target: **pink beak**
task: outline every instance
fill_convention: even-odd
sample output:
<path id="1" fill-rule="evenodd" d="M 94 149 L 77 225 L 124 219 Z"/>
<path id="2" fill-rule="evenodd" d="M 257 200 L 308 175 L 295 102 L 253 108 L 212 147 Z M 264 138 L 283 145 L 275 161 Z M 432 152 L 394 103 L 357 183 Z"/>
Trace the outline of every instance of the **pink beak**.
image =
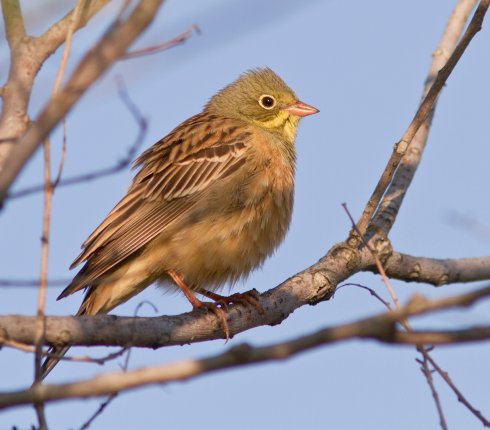
<path id="1" fill-rule="evenodd" d="M 304 117 L 310 115 L 315 114 L 319 112 L 319 110 L 312 106 L 307 104 L 300 101 L 299 101 L 295 103 L 284 109 L 287 111 L 291 114 L 298 117 Z"/>

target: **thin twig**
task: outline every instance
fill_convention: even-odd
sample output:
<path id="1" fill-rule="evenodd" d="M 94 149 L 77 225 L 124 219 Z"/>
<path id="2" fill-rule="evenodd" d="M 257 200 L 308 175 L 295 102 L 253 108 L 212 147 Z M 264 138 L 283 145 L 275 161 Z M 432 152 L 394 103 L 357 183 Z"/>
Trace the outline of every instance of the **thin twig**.
<path id="1" fill-rule="evenodd" d="M 113 165 L 97 170 L 85 174 L 77 175 L 61 180 L 56 184 L 58 188 L 87 182 L 99 179 L 103 177 L 113 175 L 125 170 L 130 165 L 143 144 L 146 134 L 148 126 L 147 121 L 130 97 L 124 82 L 120 76 L 116 76 L 116 81 L 118 88 L 119 97 L 125 105 L 138 125 L 139 130 L 134 142 L 128 149 L 123 158 L 119 160 Z M 42 191 L 43 185 L 36 185 L 34 186 L 25 188 L 16 192 L 12 193 L 7 196 L 8 199 L 14 199 L 24 197 Z"/>
<path id="2" fill-rule="evenodd" d="M 91 424 L 107 407 L 117 396 L 120 393 L 116 392 L 108 397 L 105 401 L 101 403 L 96 411 L 92 415 L 80 428 L 80 430 L 85 430 L 89 428 Z M 154 304 L 145 300 L 140 302 L 137 306 L 133 315 L 133 316 L 137 317 L 138 313 L 142 306 L 146 304 L 151 306 L 153 310 L 157 313 L 157 309 Z M 129 362 L 131 355 L 131 348 L 128 347 L 126 357 L 124 363 L 121 368 L 123 372 L 127 372 L 129 366 Z"/>
<path id="3" fill-rule="evenodd" d="M 121 57 L 121 60 L 125 60 L 157 53 L 170 49 L 187 41 L 194 33 L 200 34 L 201 32 L 197 24 L 192 24 L 188 30 L 181 34 L 163 43 L 145 48 L 126 53 L 126 54 Z"/>
<path id="4" fill-rule="evenodd" d="M 373 258 L 376 265 L 377 270 L 381 277 L 384 284 L 388 291 L 393 302 L 398 309 L 400 308 L 400 304 L 398 299 L 393 289 L 382 264 L 378 257 L 376 252 L 370 245 L 366 240 L 364 236 L 361 232 L 358 227 L 355 223 L 354 219 L 351 214 L 347 207 L 347 203 L 343 203 L 342 206 L 344 209 L 351 222 L 353 230 L 359 235 L 363 244 L 368 250 L 371 254 Z"/>
<path id="5" fill-rule="evenodd" d="M 46 284 L 48 273 L 49 241 L 51 208 L 53 191 L 51 182 L 50 163 L 50 148 L 49 139 L 46 138 L 44 144 L 44 175 L 45 185 L 44 200 L 43 217 L 41 239 L 41 253 L 40 276 L 38 300 L 35 349 L 34 372 L 34 384 L 39 384 L 41 381 L 41 369 L 42 351 L 46 326 L 44 313 L 46 297 Z M 40 429 L 47 428 L 44 412 L 44 406 L 42 402 L 36 402 L 35 407 L 38 418 Z"/>
<path id="6" fill-rule="evenodd" d="M 474 416 L 480 420 L 485 427 L 490 427 L 490 421 L 485 418 L 480 411 L 475 408 L 465 397 L 452 381 L 448 373 L 441 369 L 431 356 L 428 355 L 427 358 L 430 363 L 455 394 L 457 398 Z"/>
<path id="7" fill-rule="evenodd" d="M 40 279 L 9 280 L 11 279 L 0 279 L 0 287 L 16 287 L 14 288 L 23 287 L 39 287 Z M 46 282 L 46 287 L 53 287 L 66 286 L 70 281 L 70 279 L 56 279 L 47 281 Z"/>
<path id="8" fill-rule="evenodd" d="M 106 400 L 101 403 L 97 409 L 89 418 L 80 428 L 80 430 L 84 430 L 88 429 L 95 419 L 101 414 L 102 414 L 107 407 L 118 394 L 119 393 L 114 393 L 109 396 Z"/>
<path id="9" fill-rule="evenodd" d="M 422 364 L 429 361 L 437 372 L 456 394 L 463 405 L 481 421 L 486 427 L 488 422 L 484 416 L 475 408 L 471 405 L 457 388 L 450 380 L 447 373 L 441 369 L 430 355 L 427 348 L 422 344 L 416 344 L 417 351 L 423 356 Z M 370 246 L 358 229 L 344 202 L 343 206 L 347 213 L 353 225 L 353 229 L 358 233 L 365 246 L 371 253 L 376 263 L 377 268 L 380 273 L 387 288 L 398 310 L 402 310 L 399 302 L 390 284 L 383 267 L 376 253 Z M 437 411 L 439 415 L 440 423 L 443 430 L 447 430 L 446 420 L 445 419 L 439 397 L 432 382 L 432 377 L 429 372 L 423 371 L 433 396 Z M 414 332 L 406 318 L 400 318 L 400 322 L 407 332 L 414 334 Z M 391 308 L 387 306 L 389 310 Z"/>
<path id="10" fill-rule="evenodd" d="M 346 212 L 352 224 L 352 227 L 360 237 L 364 245 L 370 252 L 375 262 L 378 272 L 382 278 L 383 282 L 389 293 L 396 308 L 400 310 L 401 306 L 388 278 L 381 262 L 377 254 L 367 241 L 364 235 L 362 235 L 357 226 L 345 203 L 342 205 Z M 428 373 L 424 372 L 427 381 L 431 391 L 433 393 L 433 397 L 439 417 L 440 422 L 443 430 L 447 430 L 446 422 L 442 407 L 440 403 L 439 397 L 432 382 L 432 376 Z M 422 354 L 423 358 L 422 362 L 426 363 L 429 355 L 424 345 L 418 344 L 416 346 L 417 350 Z M 408 332 L 413 333 L 411 326 L 406 318 L 401 318 L 400 323 Z M 387 306 L 388 310 L 392 310 L 390 306 Z"/>
<path id="11" fill-rule="evenodd" d="M 421 370 L 423 374 L 428 383 L 431 392 L 437 409 L 440 421 L 441 428 L 444 430 L 448 430 L 447 424 L 444 415 L 440 398 L 436 389 L 434 383 L 432 376 L 432 371 L 429 366 L 429 358 L 428 354 L 423 354 L 423 360 L 417 359 L 417 363 L 421 364 Z"/>
<path id="12" fill-rule="evenodd" d="M 392 310 L 391 305 L 390 303 L 385 300 L 373 289 L 364 285 L 356 283 L 344 283 L 346 284 L 339 285 L 337 288 L 335 293 L 336 293 L 342 288 L 348 286 L 354 286 L 363 289 L 367 291 L 374 297 L 384 305 L 388 310 Z"/>
<path id="13" fill-rule="evenodd" d="M 45 324 L 44 312 L 46 297 L 46 286 L 48 274 L 49 243 L 50 237 L 50 226 L 52 202 L 52 198 L 56 184 L 59 182 L 62 172 L 64 161 L 64 154 L 66 150 L 66 135 L 65 118 L 63 118 L 64 130 L 63 148 L 58 170 L 58 174 L 54 183 L 52 182 L 50 160 L 51 155 L 50 142 L 49 138 L 46 138 L 43 145 L 44 157 L 44 181 L 45 185 L 44 194 L 44 203 L 41 246 L 41 260 L 39 290 L 38 305 L 37 313 L 38 319 L 38 326 L 36 332 L 35 359 L 35 372 L 34 384 L 40 383 L 42 376 L 41 368 L 42 352 L 44 342 Z M 72 37 L 80 19 L 81 13 L 85 0 L 78 0 L 68 29 L 67 36 L 61 61 L 58 70 L 53 89 L 51 98 L 54 99 L 58 94 L 59 90 L 71 47 L 71 43 Z M 42 402 L 37 402 L 35 407 L 38 418 L 40 430 L 47 427 L 44 411 L 44 406 Z"/>

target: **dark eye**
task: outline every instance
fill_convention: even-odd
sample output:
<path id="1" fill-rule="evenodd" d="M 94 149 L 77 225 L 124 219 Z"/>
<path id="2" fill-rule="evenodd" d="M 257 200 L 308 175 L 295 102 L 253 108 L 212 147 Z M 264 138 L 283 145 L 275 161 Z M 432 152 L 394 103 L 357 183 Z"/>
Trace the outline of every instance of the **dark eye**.
<path id="1" fill-rule="evenodd" d="M 275 105 L 276 103 L 275 98 L 269 95 L 262 95 L 259 100 L 259 103 L 263 108 L 268 109 L 272 109 Z"/>

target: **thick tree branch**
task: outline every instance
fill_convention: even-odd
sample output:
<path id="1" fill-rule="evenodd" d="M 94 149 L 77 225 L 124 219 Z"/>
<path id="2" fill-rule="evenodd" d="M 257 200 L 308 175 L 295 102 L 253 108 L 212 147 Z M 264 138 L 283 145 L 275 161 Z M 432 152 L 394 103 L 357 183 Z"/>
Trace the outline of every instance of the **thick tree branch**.
<path id="1" fill-rule="evenodd" d="M 154 348 L 198 342 L 215 339 L 224 338 L 224 334 L 216 317 L 212 314 L 197 311 L 175 316 L 149 317 L 145 318 L 119 317 L 108 315 L 85 317 L 46 317 L 45 340 L 52 344 L 126 346 L 148 347 Z M 260 295 L 260 303 L 266 312 L 262 315 L 252 309 L 239 306 L 232 306 L 227 314 L 231 335 L 262 325 L 275 325 L 281 322 L 298 307 L 307 304 L 312 304 L 330 297 L 336 285 L 349 276 L 348 265 L 355 265 L 356 258 L 345 259 L 346 255 L 354 256 L 355 252 L 340 250 L 343 254 L 336 253 L 343 260 L 342 280 L 332 274 L 339 272 L 338 263 L 332 255 L 325 260 L 296 275 L 275 288 Z M 0 345 L 13 341 L 25 344 L 34 344 L 35 317 L 15 316 L 0 316 Z M 422 300 L 410 304 L 410 316 L 436 309 L 459 306 L 468 306 L 490 293 L 490 287 L 451 298 L 442 299 L 436 302 L 429 302 Z"/>
<path id="2" fill-rule="evenodd" d="M 63 89 L 57 96 L 51 99 L 42 111 L 37 119 L 30 127 L 10 153 L 3 169 L 0 173 L 0 204 L 2 204 L 11 185 L 28 160 L 34 153 L 42 141 L 59 122 L 92 84 L 119 58 L 124 54 L 130 45 L 147 27 L 153 19 L 163 0 L 141 0 L 126 20 L 117 22 L 85 57 L 79 64 Z"/>
<path id="3" fill-rule="evenodd" d="M 417 257 L 397 252 L 393 252 L 391 256 L 386 260 L 384 266 L 387 274 L 390 278 L 413 282 L 417 282 L 426 283 L 438 286 L 455 283 L 462 283 L 486 280 L 490 279 L 490 256 L 475 258 L 449 259 L 438 259 L 422 257 Z M 370 270 L 377 273 L 376 269 L 373 265 Z"/>
<path id="4" fill-rule="evenodd" d="M 445 343 L 452 339 L 457 342 L 486 339 L 490 336 L 490 327 L 476 328 L 474 332 L 463 330 L 449 332 L 402 332 L 396 329 L 396 323 L 402 319 L 412 315 L 420 315 L 430 311 L 445 309 L 457 306 L 468 306 L 490 294 L 490 286 L 478 291 L 458 296 L 432 301 L 417 297 L 412 300 L 403 308 L 340 326 L 327 328 L 289 341 L 263 347 L 253 347 L 245 344 L 232 348 L 225 352 L 211 357 L 198 360 L 187 360 L 161 366 L 120 373 L 111 373 L 81 382 L 55 385 L 38 385 L 26 390 L 0 394 L 0 409 L 26 404 L 83 397 L 107 395 L 149 384 L 164 383 L 192 378 L 219 370 L 273 360 L 284 359 L 318 346 L 354 338 L 374 339 L 388 343 L 400 343 L 419 344 L 422 339 Z"/>
<path id="5" fill-rule="evenodd" d="M 0 174 L 3 169 L 8 156 L 15 146 L 17 141 L 25 132 L 29 125 L 28 106 L 35 78 L 42 65 L 46 60 L 65 40 L 72 17 L 73 11 L 68 14 L 38 38 L 31 37 L 26 34 L 18 1 L 14 0 L 2 0 L 2 7 L 10 50 L 10 66 L 8 80 L 2 88 L 3 103 L 0 118 Z M 108 0 L 91 0 L 86 2 L 81 18 L 76 26 L 76 30 L 86 25 L 90 18 L 109 2 Z"/>
<path id="6" fill-rule="evenodd" d="M 136 342 L 138 346 L 157 347 L 225 338 L 219 322 L 213 313 L 202 313 L 198 311 L 171 317 L 165 316 L 154 318 L 136 318 L 118 317 L 109 315 L 86 317 L 46 317 L 45 341 L 52 344 L 117 345 Z M 362 259 L 359 251 L 341 247 L 334 247 L 326 257 L 311 267 L 295 275 L 275 288 L 260 295 L 260 303 L 266 312 L 261 314 L 252 309 L 241 306 L 232 306 L 228 313 L 229 328 L 232 335 L 258 326 L 279 324 L 297 308 L 306 304 L 313 304 L 331 297 L 338 283 L 343 281 L 353 273 L 359 270 Z M 34 339 L 35 318 L 20 316 L 0 316 L 0 345 L 6 342 L 15 341 L 31 345 Z"/>

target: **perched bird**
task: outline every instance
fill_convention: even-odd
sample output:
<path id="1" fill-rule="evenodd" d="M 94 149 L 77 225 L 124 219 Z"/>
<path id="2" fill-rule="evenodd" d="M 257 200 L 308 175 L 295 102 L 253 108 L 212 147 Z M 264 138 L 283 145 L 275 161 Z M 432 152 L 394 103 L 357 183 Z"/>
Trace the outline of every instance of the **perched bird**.
<path id="1" fill-rule="evenodd" d="M 252 294 L 221 296 L 213 292 L 227 282 L 234 282 L 246 276 L 269 256 L 283 239 L 290 223 L 293 204 L 294 178 L 296 154 L 294 144 L 299 118 L 319 112 L 316 108 L 300 101 L 284 81 L 267 67 L 246 72 L 211 98 L 202 112 L 188 119 L 143 153 L 134 163 L 139 169 L 127 193 L 82 245 L 83 250 L 70 267 L 85 264 L 57 300 L 83 289 L 87 291 L 77 315 L 92 315 L 106 313 L 155 282 L 163 286 L 180 288 L 194 308 L 209 307 L 219 316 L 227 338 L 228 330 L 223 309 L 229 303 L 240 301 L 258 305 Z M 53 347 L 41 370 L 44 376 L 51 370 L 68 348 Z M 217 301 L 221 306 L 201 301 L 195 296 L 195 292 Z"/>

